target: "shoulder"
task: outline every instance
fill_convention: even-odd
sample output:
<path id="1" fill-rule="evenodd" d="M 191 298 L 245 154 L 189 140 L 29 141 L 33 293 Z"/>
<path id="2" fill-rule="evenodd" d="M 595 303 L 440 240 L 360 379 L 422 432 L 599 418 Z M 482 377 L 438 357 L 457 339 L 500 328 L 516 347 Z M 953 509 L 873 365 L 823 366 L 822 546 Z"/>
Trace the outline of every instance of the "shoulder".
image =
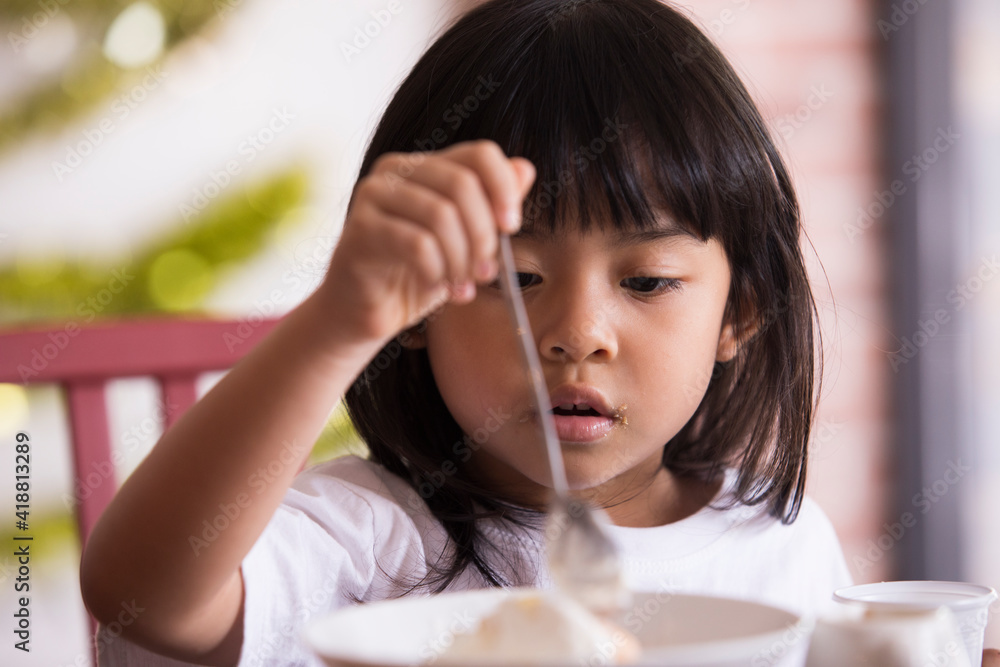
<path id="1" fill-rule="evenodd" d="M 773 535 L 780 541 L 786 541 L 796 546 L 797 550 L 818 550 L 823 552 L 827 550 L 840 551 L 840 544 L 835 530 L 827 515 L 817 503 L 810 496 L 805 496 L 793 522 L 785 523 L 775 517 L 769 516 L 764 520 L 765 525 L 769 526 Z"/>
<path id="2" fill-rule="evenodd" d="M 850 585 L 852 581 L 836 531 L 826 514 L 814 500 L 806 496 L 793 523 L 784 523 L 771 515 L 755 514 L 731 532 L 733 543 L 742 555 L 742 565 L 757 574 L 764 589 L 775 596 L 772 602 L 808 614 L 821 613 L 833 607 L 832 596 L 833 590 Z M 740 515 L 740 507 L 733 510 Z"/>
<path id="3" fill-rule="evenodd" d="M 345 456 L 314 466 L 299 474 L 266 528 L 243 561 L 241 569 L 244 583 L 244 653 L 257 659 L 250 664 L 271 664 L 275 656 L 294 656 L 295 664 L 316 664 L 292 634 L 277 634 L 274 629 L 302 625 L 311 617 L 358 600 L 368 601 L 394 597 L 405 592 L 410 581 L 419 581 L 428 571 L 428 562 L 437 560 L 446 543 L 442 526 L 433 518 L 424 502 L 405 481 L 376 463 L 354 456 Z"/>
<path id="4" fill-rule="evenodd" d="M 793 522 L 785 523 L 768 513 L 764 507 L 739 504 L 734 495 L 733 474 L 727 473 L 726 483 L 713 502 L 691 517 L 652 531 L 648 537 L 654 538 L 655 544 L 641 545 L 636 535 L 636 546 L 646 561 L 637 563 L 644 588 L 674 585 L 678 590 L 760 601 L 802 614 L 822 614 L 833 606 L 832 591 L 851 584 L 851 579 L 836 532 L 826 514 L 812 498 L 805 497 Z M 654 563 L 654 553 L 668 562 L 661 564 Z M 652 573 L 662 572 L 660 582 Z"/>
<path id="5" fill-rule="evenodd" d="M 377 463 L 349 454 L 306 469 L 296 477 L 284 500 L 284 506 L 301 510 L 311 513 L 324 510 L 347 511 L 364 514 L 427 514 L 427 505 L 409 484 Z"/>
<path id="6" fill-rule="evenodd" d="M 824 511 L 811 497 L 805 496 L 795 521 L 786 526 L 797 533 L 800 537 L 820 546 L 826 546 L 835 545 L 839 550 L 839 540 L 833 525 Z"/>
<path id="7" fill-rule="evenodd" d="M 378 464 L 356 456 L 345 456 L 312 467 L 299 474 L 272 518 L 261 541 L 273 549 L 295 553 L 297 558 L 312 558 L 328 561 L 333 553 L 344 553 L 355 566 L 373 572 L 375 559 L 387 567 L 407 553 L 412 557 L 423 556 L 427 546 L 439 551 L 443 529 L 420 496 L 402 479 Z"/>
<path id="8" fill-rule="evenodd" d="M 731 468 L 726 470 L 724 482 L 717 495 L 702 514 L 707 513 L 713 522 L 728 528 L 729 536 L 738 540 L 771 541 L 782 547 L 792 547 L 796 551 L 816 549 L 821 551 L 830 550 L 840 553 L 840 545 L 835 529 L 824 511 L 810 496 L 804 495 L 794 519 L 787 523 L 769 513 L 764 505 L 749 505 L 739 502 L 736 493 L 738 471 Z"/>
<path id="9" fill-rule="evenodd" d="M 350 490 L 365 494 L 388 495 L 399 486 L 407 486 L 403 480 L 378 464 L 355 455 L 346 455 L 306 468 L 296 477 L 291 488 L 308 496 L 341 490 Z"/>
<path id="10" fill-rule="evenodd" d="M 383 584 L 401 574 L 423 572 L 427 558 L 436 556 L 446 543 L 442 528 L 422 500 L 405 481 L 376 463 L 354 456 L 346 456 L 311 467 L 299 474 L 244 563 L 245 573 L 260 579 L 284 578 L 282 585 L 290 590 L 297 586 L 303 591 L 316 587 L 316 581 L 330 582 L 337 589 L 359 597 L 380 597 Z"/>
<path id="11" fill-rule="evenodd" d="M 719 511 L 715 520 L 728 526 L 727 536 L 732 541 L 753 545 L 755 551 L 783 553 L 782 559 L 799 558 L 817 559 L 821 561 L 842 559 L 840 543 L 834 527 L 821 507 L 812 498 L 805 496 L 794 520 L 786 523 L 757 506 L 738 505 Z"/>

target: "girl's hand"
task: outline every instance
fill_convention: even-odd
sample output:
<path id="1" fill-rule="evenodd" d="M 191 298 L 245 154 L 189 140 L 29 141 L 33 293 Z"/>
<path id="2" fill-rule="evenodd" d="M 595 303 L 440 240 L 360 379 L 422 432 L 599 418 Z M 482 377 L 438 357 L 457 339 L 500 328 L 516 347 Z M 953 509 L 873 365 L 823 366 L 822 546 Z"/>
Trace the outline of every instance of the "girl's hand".
<path id="1" fill-rule="evenodd" d="M 507 157 L 495 142 L 483 140 L 456 144 L 444 150 L 426 153 L 389 153 L 378 158 L 369 174 L 358 182 L 352 205 L 320 291 L 326 291 L 326 301 L 337 304 L 337 326 L 356 340 L 388 339 L 447 302 L 466 303 L 475 298 L 475 282 L 491 282 L 497 274 L 498 233 L 513 233 L 519 228 L 522 203 L 536 173 L 529 160 Z"/>
<path id="2" fill-rule="evenodd" d="M 996 649 L 985 649 L 983 654 L 982 667 L 1000 667 L 1000 652 Z"/>

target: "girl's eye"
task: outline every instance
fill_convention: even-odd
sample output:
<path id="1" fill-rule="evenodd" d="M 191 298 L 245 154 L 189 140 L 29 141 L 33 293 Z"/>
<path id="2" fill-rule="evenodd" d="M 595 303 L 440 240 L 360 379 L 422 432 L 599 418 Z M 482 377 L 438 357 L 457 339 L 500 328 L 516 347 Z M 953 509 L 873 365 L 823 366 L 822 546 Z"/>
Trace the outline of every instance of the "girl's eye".
<path id="1" fill-rule="evenodd" d="M 541 277 L 536 274 L 521 272 L 516 272 L 517 283 L 522 290 L 535 285 L 541 280 Z M 496 289 L 500 289 L 502 288 L 499 275 L 489 286 Z"/>
<path id="2" fill-rule="evenodd" d="M 519 285 L 522 290 L 526 288 L 537 284 L 542 279 L 536 274 L 518 272 L 516 275 Z"/>
<path id="3" fill-rule="evenodd" d="M 626 288 L 640 293 L 647 294 L 657 293 L 670 291 L 679 288 L 681 284 L 680 280 L 673 278 L 647 277 L 633 277 L 622 280 L 621 285 Z"/>

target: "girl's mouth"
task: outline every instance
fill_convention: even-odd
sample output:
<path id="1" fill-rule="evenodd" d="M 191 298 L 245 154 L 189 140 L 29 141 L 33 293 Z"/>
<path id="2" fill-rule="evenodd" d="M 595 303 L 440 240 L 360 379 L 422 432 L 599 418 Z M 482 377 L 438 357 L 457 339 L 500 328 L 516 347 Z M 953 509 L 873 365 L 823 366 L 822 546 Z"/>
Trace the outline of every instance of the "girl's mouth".
<path id="1" fill-rule="evenodd" d="M 594 410 L 584 411 L 563 411 L 558 408 L 552 411 L 555 429 L 560 441 L 582 443 L 595 441 L 607 435 L 617 423 L 614 418 L 601 415 Z"/>
<path id="2" fill-rule="evenodd" d="M 579 405 L 573 404 L 566 404 L 554 407 L 551 411 L 554 415 L 571 416 L 602 416 L 600 412 L 586 404 Z"/>
<path id="3" fill-rule="evenodd" d="M 606 414 L 586 403 L 563 403 L 553 407 L 551 411 L 557 434 L 561 441 L 581 443 L 592 442 L 604 437 L 616 426 L 623 426 L 628 423 L 623 414 L 625 405 Z"/>
<path id="4" fill-rule="evenodd" d="M 582 384 L 561 384 L 551 392 L 548 412 L 552 417 L 557 436 L 562 443 L 588 443 L 596 441 L 604 437 L 616 427 L 623 428 L 627 427 L 628 421 L 625 413 L 628 406 L 624 403 L 616 407 L 595 387 Z M 519 421 L 523 423 L 538 419 L 538 413 L 532 409 L 523 413 Z"/>

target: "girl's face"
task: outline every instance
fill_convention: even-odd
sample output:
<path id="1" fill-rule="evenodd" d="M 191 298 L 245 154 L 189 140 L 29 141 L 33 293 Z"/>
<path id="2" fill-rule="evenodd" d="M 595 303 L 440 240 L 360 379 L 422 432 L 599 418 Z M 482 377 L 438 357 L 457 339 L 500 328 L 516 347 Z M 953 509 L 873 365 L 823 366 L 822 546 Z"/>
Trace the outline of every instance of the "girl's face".
<path id="1" fill-rule="evenodd" d="M 664 446 L 692 416 L 706 391 L 715 360 L 726 360 L 736 352 L 731 329 L 723 320 L 731 277 L 726 254 L 717 240 L 703 242 L 665 219 L 657 231 L 592 230 L 554 235 L 523 232 L 512 239 L 516 266 L 549 393 L 565 460 L 570 487 L 605 507 L 672 481 L 660 462 Z M 425 334 L 430 364 L 442 397 L 471 444 L 454 463 L 466 459 L 475 478 L 505 497 L 528 506 L 543 506 L 550 494 L 551 477 L 524 365 L 499 283 L 479 287 L 475 300 L 465 305 L 447 305 L 431 317 Z"/>

